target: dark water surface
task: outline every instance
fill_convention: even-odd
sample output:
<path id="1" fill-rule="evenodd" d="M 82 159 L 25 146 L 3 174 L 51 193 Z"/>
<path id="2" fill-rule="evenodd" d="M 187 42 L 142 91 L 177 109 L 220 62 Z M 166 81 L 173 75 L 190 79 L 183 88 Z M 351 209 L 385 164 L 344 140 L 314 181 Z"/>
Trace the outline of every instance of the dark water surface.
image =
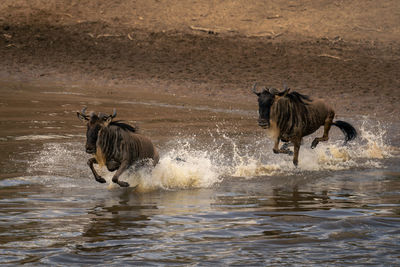
<path id="1" fill-rule="evenodd" d="M 132 94 L 127 101 L 125 97 L 92 96 L 75 89 L 37 87 L 18 84 L 2 84 L 0 135 L 0 264 L 15 265 L 26 264 L 49 265 L 183 265 L 318 265 L 376 265 L 395 266 L 400 264 L 400 152 L 399 121 L 388 122 L 357 116 L 344 118 L 356 126 L 361 136 L 352 144 L 343 148 L 340 131 L 332 130 L 332 139 L 314 150 L 309 149 L 311 137 L 305 139 L 301 151 L 299 168 L 293 168 L 290 156 L 272 154 L 272 144 L 256 125 L 252 128 L 240 126 L 255 124 L 257 114 L 254 109 L 217 107 L 188 100 L 184 103 L 178 103 L 168 98 L 149 99 L 147 95 Z M 75 112 L 84 105 L 96 111 L 111 112 L 113 106 L 118 105 L 119 114 L 125 119 L 138 121 L 146 135 L 152 138 L 160 151 L 161 160 L 154 170 L 146 169 L 126 174 L 121 178 L 139 186 L 135 189 L 122 189 L 110 183 L 106 185 L 95 182 L 86 164 L 88 156 L 84 151 L 84 126 L 76 118 Z M 106 180 L 110 181 L 113 175 L 101 169 Z"/>

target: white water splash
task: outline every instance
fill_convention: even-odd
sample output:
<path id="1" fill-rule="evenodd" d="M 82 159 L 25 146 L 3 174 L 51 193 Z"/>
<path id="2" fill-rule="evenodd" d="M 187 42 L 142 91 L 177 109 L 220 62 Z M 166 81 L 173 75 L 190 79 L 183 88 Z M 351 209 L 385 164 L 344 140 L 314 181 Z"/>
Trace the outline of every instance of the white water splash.
<path id="1" fill-rule="evenodd" d="M 202 150 L 193 148 L 189 140 L 172 142 L 176 148 L 160 153 L 161 157 L 158 164 L 154 167 L 145 167 L 135 171 L 131 170 L 125 174 L 121 175 L 120 179 L 128 182 L 132 186 L 137 186 L 137 190 L 143 192 L 151 191 L 160 189 L 165 190 L 208 188 L 222 181 L 222 178 L 226 171 L 220 164 L 216 164 L 211 154 L 213 151 Z M 112 189 L 120 186 L 111 183 L 112 173 L 103 177 L 110 183 L 109 189 Z"/>
<path id="2" fill-rule="evenodd" d="M 250 179 L 259 176 L 292 175 L 305 171 L 310 172 L 343 170 L 350 169 L 379 168 L 382 164 L 382 159 L 392 157 L 393 148 L 388 144 L 385 127 L 380 124 L 374 125 L 366 118 L 358 129 L 359 137 L 344 147 L 340 131 L 327 142 L 321 142 L 315 150 L 309 147 L 314 136 L 306 138 L 300 149 L 299 166 L 295 167 L 292 162 L 292 156 L 281 154 L 277 155 L 272 152 L 272 142 L 268 139 L 267 135 L 247 136 L 238 135 L 232 136 L 219 129 L 209 134 L 209 138 L 201 141 L 195 137 L 183 138 L 169 142 L 160 152 L 161 157 L 159 162 L 155 167 L 143 168 L 137 170 L 133 168 L 122 175 L 120 179 L 128 182 L 132 186 L 137 186 L 137 190 L 143 192 L 158 190 L 172 190 L 202 188 L 209 188 L 221 182 L 226 177 L 243 177 Z M 41 172 L 46 174 L 63 175 L 69 177 L 89 177 L 95 182 L 86 163 L 88 157 L 78 143 L 70 144 L 53 143 L 47 145 L 31 163 L 29 168 L 30 173 Z M 110 189 L 119 188 L 119 186 L 111 182 L 112 174 L 104 168 L 100 168 L 99 173 L 107 180 Z"/>
<path id="3" fill-rule="evenodd" d="M 392 147 L 387 140 L 387 132 L 386 128 L 378 121 L 376 126 L 371 125 L 368 119 L 364 117 L 362 124 L 359 129 L 361 138 L 362 138 L 361 143 L 363 149 L 359 152 L 361 152 L 363 157 L 377 159 L 381 159 L 391 157 L 393 153 L 396 148 Z"/>
<path id="4" fill-rule="evenodd" d="M 89 174 L 86 163 L 88 159 L 87 155 L 82 148 L 82 144 L 78 143 L 45 143 L 39 154 L 29 161 L 27 170 L 28 174 L 39 174 L 61 176 L 69 177 L 78 176 L 80 177 Z"/>
<path id="5" fill-rule="evenodd" d="M 241 156 L 236 156 L 240 159 L 235 167 L 235 171 L 231 176 L 243 176 L 247 177 L 262 176 L 269 176 L 279 174 L 292 174 L 301 171 L 329 171 L 342 170 L 356 168 L 378 168 L 382 167 L 381 159 L 392 157 L 392 152 L 397 148 L 391 147 L 388 143 L 386 129 L 379 123 L 375 126 L 365 117 L 362 123 L 358 130 L 358 137 L 348 144 L 344 146 L 342 140 L 322 142 L 314 149 L 310 148 L 311 141 L 316 136 L 305 138 L 300 150 L 299 160 L 299 164 L 297 168 L 291 163 L 293 156 L 272 154 L 272 142 L 269 141 L 270 145 L 264 158 L 255 158 L 249 155 Z M 344 138 L 340 135 L 339 138 Z"/>

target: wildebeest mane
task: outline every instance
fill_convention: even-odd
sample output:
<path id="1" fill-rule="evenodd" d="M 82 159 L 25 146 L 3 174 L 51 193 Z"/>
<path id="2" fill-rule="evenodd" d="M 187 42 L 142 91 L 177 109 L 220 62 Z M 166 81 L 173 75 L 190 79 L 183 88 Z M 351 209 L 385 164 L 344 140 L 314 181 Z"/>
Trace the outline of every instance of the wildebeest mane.
<path id="1" fill-rule="evenodd" d="M 134 133 L 138 131 L 138 128 L 125 123 L 121 121 L 112 121 L 110 124 L 110 126 L 116 126 L 123 129 L 124 130 L 132 132 L 134 132 Z"/>
<path id="2" fill-rule="evenodd" d="M 153 151 L 153 145 L 146 139 L 138 134 L 137 133 L 137 128 L 127 124 L 120 121 L 112 121 L 108 127 L 104 127 L 99 133 L 97 144 L 104 156 L 107 161 L 114 159 L 118 159 L 127 158 L 129 161 L 131 163 L 136 160 L 149 156 Z"/>
<path id="3" fill-rule="evenodd" d="M 290 99 L 291 101 L 304 104 L 305 105 L 307 105 L 312 101 L 310 97 L 306 95 L 298 93 L 299 92 L 294 91 L 292 92 L 287 94 L 286 97 Z"/>
<path id="4" fill-rule="evenodd" d="M 303 128 L 308 122 L 308 110 L 307 106 L 312 102 L 311 98 L 307 96 L 294 91 L 285 95 L 281 97 L 272 105 L 271 110 L 271 119 L 275 121 L 280 131 L 280 135 L 285 139 L 290 137 L 296 134 L 295 131 Z"/>

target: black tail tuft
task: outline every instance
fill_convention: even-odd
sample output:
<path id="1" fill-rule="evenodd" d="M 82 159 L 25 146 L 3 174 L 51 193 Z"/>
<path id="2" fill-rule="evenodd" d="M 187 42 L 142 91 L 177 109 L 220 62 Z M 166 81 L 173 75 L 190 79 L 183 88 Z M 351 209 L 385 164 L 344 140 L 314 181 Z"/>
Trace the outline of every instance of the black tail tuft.
<path id="1" fill-rule="evenodd" d="M 350 124 L 346 122 L 342 121 L 336 121 L 332 124 L 336 126 L 342 131 L 345 136 L 345 144 L 349 141 L 350 141 L 357 137 L 357 132 L 355 128 Z"/>

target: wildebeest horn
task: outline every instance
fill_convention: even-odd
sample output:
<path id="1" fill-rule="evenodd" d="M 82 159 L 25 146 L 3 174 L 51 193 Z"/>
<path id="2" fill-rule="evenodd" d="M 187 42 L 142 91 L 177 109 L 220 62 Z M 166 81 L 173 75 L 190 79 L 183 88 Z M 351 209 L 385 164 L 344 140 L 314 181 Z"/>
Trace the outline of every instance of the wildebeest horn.
<path id="1" fill-rule="evenodd" d="M 111 117 L 114 118 L 118 115 L 117 114 L 115 107 L 113 110 L 113 115 L 112 113 Z"/>
<path id="2" fill-rule="evenodd" d="M 290 89 L 285 82 L 283 85 L 285 91 L 289 89 Z"/>
<path id="3" fill-rule="evenodd" d="M 269 88 L 269 93 L 274 95 L 279 93 L 279 91 L 277 89 L 273 88 Z"/>
<path id="4" fill-rule="evenodd" d="M 257 84 L 256 82 L 253 86 L 253 89 L 252 90 L 254 94 L 259 95 L 260 95 L 260 93 L 256 91 L 256 88 Z"/>
<path id="5" fill-rule="evenodd" d="M 81 119 L 89 120 L 89 117 L 90 116 L 86 115 L 86 111 L 87 107 L 83 107 L 83 108 L 81 112 L 77 112 L 78 118 Z"/>

